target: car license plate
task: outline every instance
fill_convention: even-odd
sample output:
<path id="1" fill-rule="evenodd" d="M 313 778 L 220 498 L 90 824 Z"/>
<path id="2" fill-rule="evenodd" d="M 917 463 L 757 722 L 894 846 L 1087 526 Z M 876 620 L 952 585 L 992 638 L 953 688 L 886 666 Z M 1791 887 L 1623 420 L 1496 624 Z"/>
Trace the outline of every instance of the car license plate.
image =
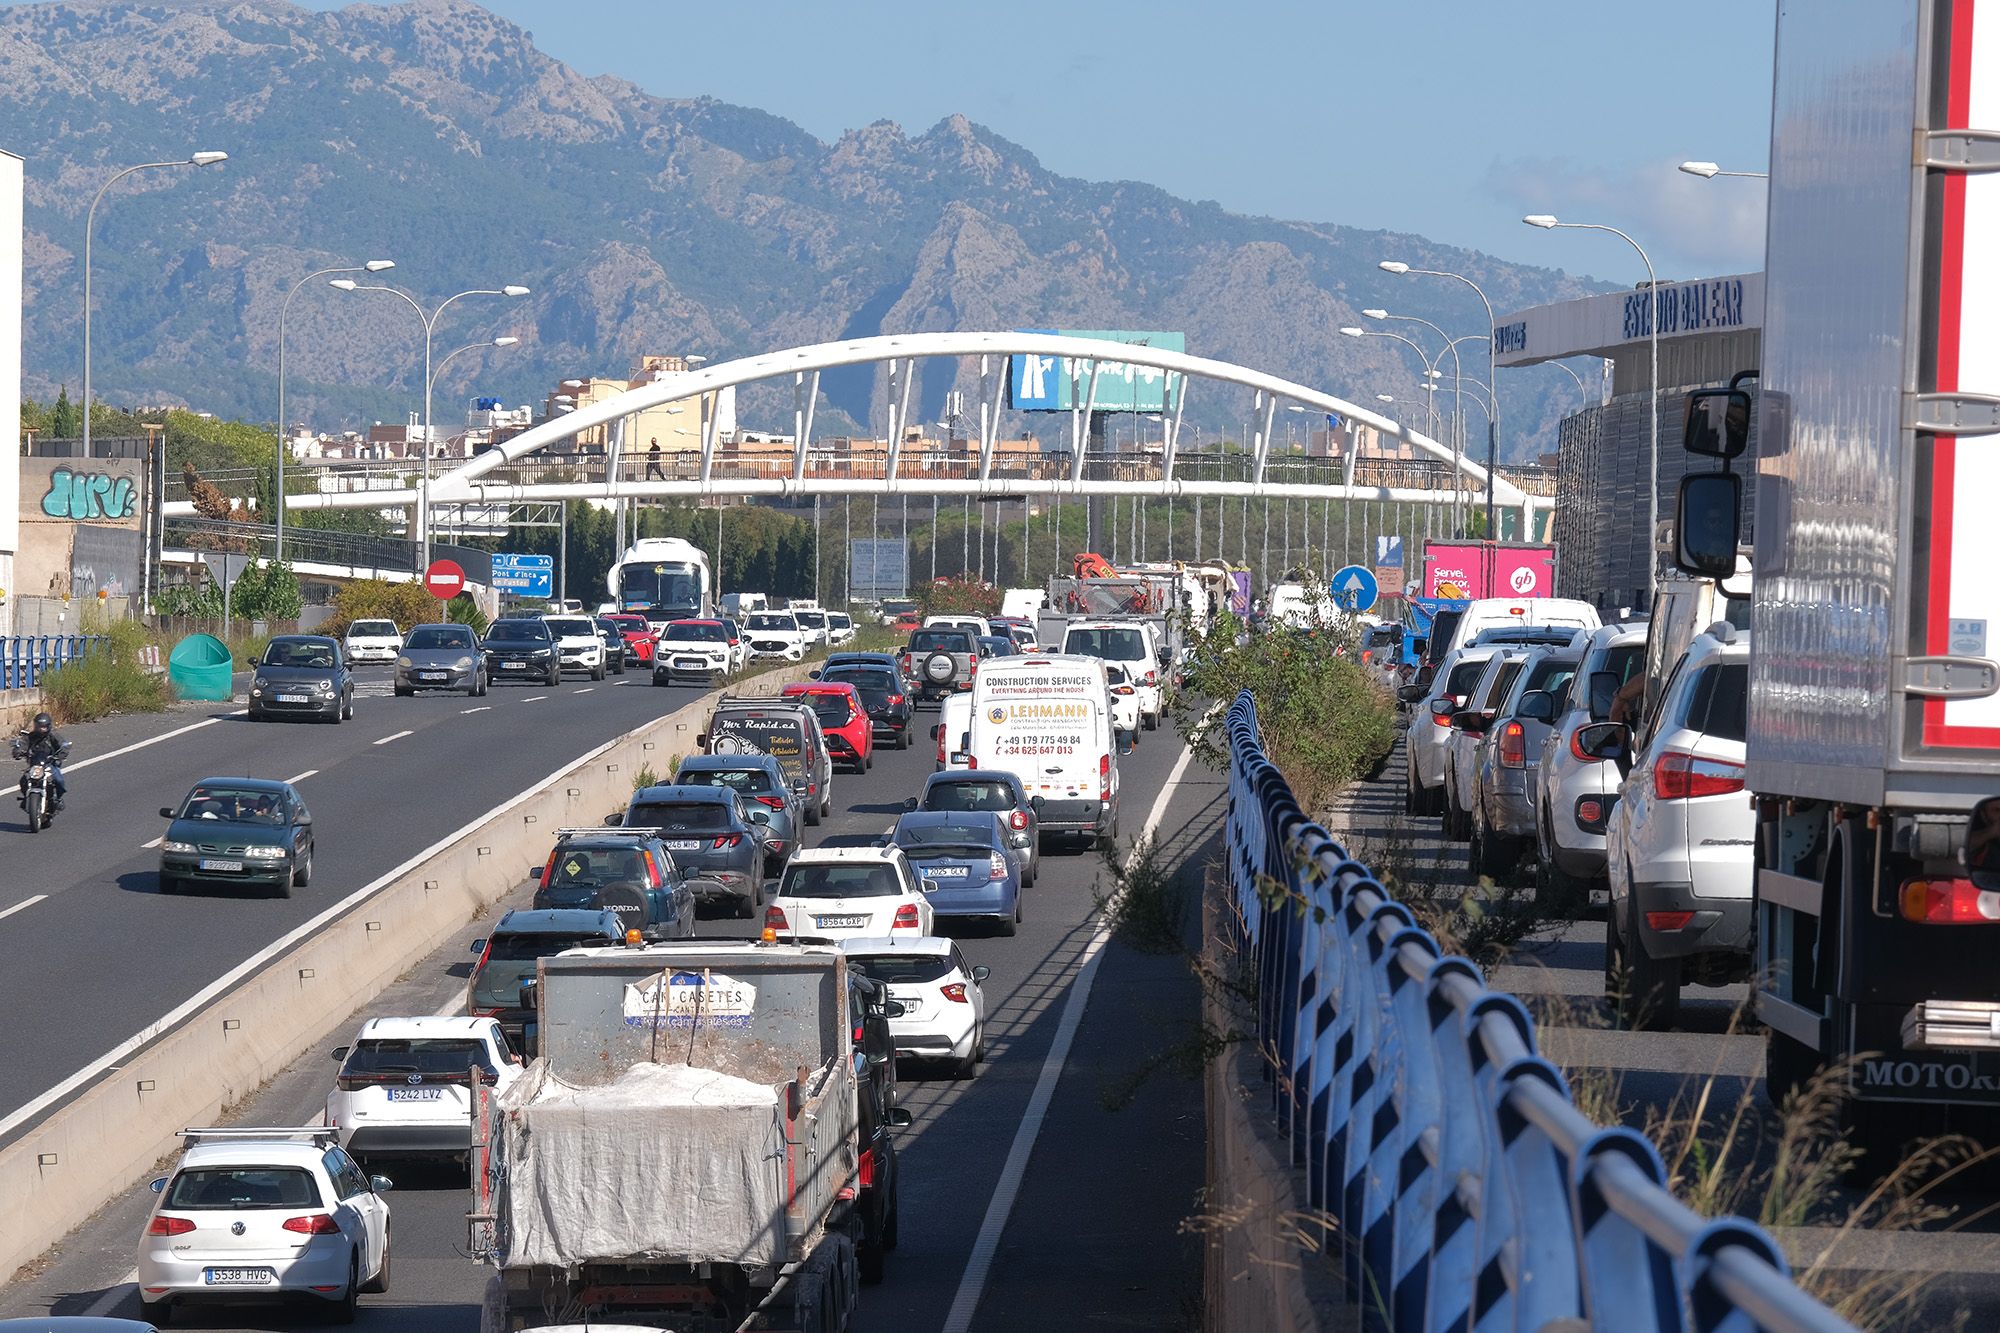
<path id="1" fill-rule="evenodd" d="M 198 862 L 198 868 L 204 871 L 242 871 L 245 867 L 245 862 L 238 860 L 203 858 Z"/>
<path id="2" fill-rule="evenodd" d="M 679 657 L 675 659 L 674 665 L 678 668 L 690 670 L 705 670 L 709 668 L 709 664 L 705 659 L 686 657 Z"/>
<path id="3" fill-rule="evenodd" d="M 870 918 L 860 915 L 837 915 L 835 916 L 817 916 L 813 917 L 816 927 L 822 929 L 857 929 L 865 926 Z"/>
<path id="4" fill-rule="evenodd" d="M 442 671 L 421 671 L 415 673 L 418 679 L 429 681 L 443 681 L 446 677 L 446 673 Z"/>
<path id="5" fill-rule="evenodd" d="M 272 1269 L 259 1267 L 238 1268 L 209 1267 L 204 1269 L 204 1281 L 206 1285 L 219 1286 L 268 1285 L 275 1281 L 275 1275 Z"/>
<path id="6" fill-rule="evenodd" d="M 303 694 L 280 694 L 276 696 L 277 702 L 288 703 L 304 703 L 308 701 L 308 697 Z"/>
<path id="7" fill-rule="evenodd" d="M 690 851 L 699 849 L 699 840 L 689 839 L 667 841 L 665 845 L 672 851 Z"/>
<path id="8" fill-rule="evenodd" d="M 387 1100 L 391 1102 L 436 1102 L 442 1099 L 443 1089 L 438 1087 L 390 1087 L 387 1091 Z"/>
<path id="9" fill-rule="evenodd" d="M 969 876 L 969 868 L 962 866 L 929 866 L 920 868 L 923 875 L 933 878 L 950 878 L 954 879 L 965 878 Z"/>
<path id="10" fill-rule="evenodd" d="M 497 664 L 500 670 L 518 670 L 525 669 L 527 664 L 523 662 L 513 661 L 502 661 Z"/>

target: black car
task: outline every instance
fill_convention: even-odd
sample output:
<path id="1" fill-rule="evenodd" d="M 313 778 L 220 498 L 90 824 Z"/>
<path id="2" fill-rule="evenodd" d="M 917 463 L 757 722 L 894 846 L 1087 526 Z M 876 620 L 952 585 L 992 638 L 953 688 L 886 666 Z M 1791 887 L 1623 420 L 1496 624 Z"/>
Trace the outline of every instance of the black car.
<path id="1" fill-rule="evenodd" d="M 197 782 L 179 807 L 161 807 L 161 817 L 171 820 L 160 845 L 159 889 L 164 894 L 175 894 L 194 884 L 266 887 L 287 898 L 293 887 L 305 887 L 310 881 L 314 846 L 312 817 L 298 791 L 286 782 L 248 778 L 218 777 Z"/>
<path id="2" fill-rule="evenodd" d="M 248 697 L 248 717 L 255 722 L 281 716 L 303 716 L 337 723 L 353 716 L 354 682 L 340 643 L 331 637 L 315 635 L 280 635 L 271 639 L 255 668 Z"/>
<path id="3" fill-rule="evenodd" d="M 489 626 L 482 643 L 489 683 L 499 683 L 510 680 L 539 682 L 548 686 L 560 683 L 561 666 L 552 632 L 541 618 L 509 618 L 494 621 Z"/>
<path id="4" fill-rule="evenodd" d="M 691 937 L 694 933 L 695 901 L 683 871 L 658 835 L 644 830 L 562 830 L 533 897 L 533 908 L 550 910 L 605 909 L 616 913 L 628 931 L 637 931 L 644 942 Z"/>
<path id="5" fill-rule="evenodd" d="M 888 1018 L 902 1015 L 901 1005 L 889 1000 L 887 987 L 855 969 L 849 969 L 849 1020 L 860 1039 L 856 1044 L 858 1129 L 874 1167 L 856 1193 L 855 1206 L 863 1227 L 856 1255 L 863 1282 L 876 1283 L 884 1278 L 887 1252 L 897 1244 L 899 1201 L 899 1168 L 895 1136 L 889 1131 L 912 1124 L 912 1113 L 897 1104 L 895 1049 Z"/>
<path id="6" fill-rule="evenodd" d="M 907 749 L 912 742 L 913 707 L 908 690 L 898 671 L 886 666 L 851 661 L 828 666 L 816 673 L 816 679 L 823 683 L 846 683 L 855 689 L 869 718 L 873 734 L 877 739 L 888 738 L 896 749 Z"/>
<path id="7" fill-rule="evenodd" d="M 620 823 L 622 827 L 657 833 L 684 872 L 697 900 L 728 907 L 737 918 L 750 918 L 762 912 L 765 850 L 764 832 L 771 812 L 760 805 L 747 809 L 737 793 L 726 787 L 662 785 L 637 789 Z"/>
<path id="8" fill-rule="evenodd" d="M 612 674 L 624 675 L 628 664 L 628 646 L 621 626 L 606 616 L 600 615 L 592 618 L 604 647 L 604 658 L 607 671 Z"/>

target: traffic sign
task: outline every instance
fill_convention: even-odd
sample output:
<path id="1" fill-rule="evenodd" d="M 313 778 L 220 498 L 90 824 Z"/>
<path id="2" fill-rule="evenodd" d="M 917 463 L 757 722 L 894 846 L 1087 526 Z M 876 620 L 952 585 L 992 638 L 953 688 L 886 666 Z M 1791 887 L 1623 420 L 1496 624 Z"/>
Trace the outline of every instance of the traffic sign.
<path id="1" fill-rule="evenodd" d="M 1357 565 L 1348 565 L 1335 572 L 1330 583 L 1333 601 L 1343 610 L 1350 613 L 1364 612 L 1372 608 L 1378 598 L 1378 584 L 1376 578 L 1367 568 Z"/>
<path id="2" fill-rule="evenodd" d="M 447 601 L 462 591 L 465 585 L 465 575 L 462 567 L 452 560 L 439 559 L 432 562 L 425 572 L 424 585 L 429 594 L 441 601 Z"/>
<path id="3" fill-rule="evenodd" d="M 517 598 L 546 600 L 554 595 L 554 557 L 544 554 L 496 553 L 491 556 L 493 586 L 496 591 Z"/>

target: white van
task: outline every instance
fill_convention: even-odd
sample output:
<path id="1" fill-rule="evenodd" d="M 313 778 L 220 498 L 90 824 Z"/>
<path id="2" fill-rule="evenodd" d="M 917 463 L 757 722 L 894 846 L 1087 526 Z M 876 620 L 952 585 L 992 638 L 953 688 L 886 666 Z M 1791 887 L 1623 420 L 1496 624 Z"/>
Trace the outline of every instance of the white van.
<path id="1" fill-rule="evenodd" d="M 1118 834 L 1120 780 L 1106 663 L 1096 657 L 1060 654 L 1034 654 L 994 658 L 981 665 L 971 696 L 969 767 L 1012 772 L 1019 778 L 1035 806 L 1041 834 L 1084 834 L 1108 849 Z"/>
<path id="2" fill-rule="evenodd" d="M 968 768 L 968 752 L 972 697 L 969 693 L 958 692 L 948 695 L 941 701 L 939 721 L 934 725 L 933 732 L 937 744 L 936 767 L 939 771 Z"/>
<path id="3" fill-rule="evenodd" d="M 1602 624 L 1597 608 L 1580 600 L 1556 598 L 1489 598 L 1470 601 L 1459 619 L 1445 648 L 1446 652 L 1471 644 L 1482 630 L 1507 627 L 1567 627 L 1595 632 Z M 1439 661 L 1443 654 L 1431 654 Z"/>
<path id="4" fill-rule="evenodd" d="M 1047 604 L 1048 598 L 1045 590 L 1036 588 L 1010 588 L 1003 591 L 1001 611 L 1002 617 L 1023 619 L 1032 623 Z"/>
<path id="5" fill-rule="evenodd" d="M 741 621 L 751 613 L 769 609 L 770 599 L 766 594 L 759 592 L 738 592 L 724 594 L 720 600 L 722 617 Z"/>
<path id="6" fill-rule="evenodd" d="M 1164 697 L 1160 642 L 1152 622 L 1136 620 L 1079 620 L 1068 623 L 1063 641 L 1063 653 L 1088 656 L 1124 666 L 1138 692 L 1142 727 L 1155 730 L 1162 721 Z"/>

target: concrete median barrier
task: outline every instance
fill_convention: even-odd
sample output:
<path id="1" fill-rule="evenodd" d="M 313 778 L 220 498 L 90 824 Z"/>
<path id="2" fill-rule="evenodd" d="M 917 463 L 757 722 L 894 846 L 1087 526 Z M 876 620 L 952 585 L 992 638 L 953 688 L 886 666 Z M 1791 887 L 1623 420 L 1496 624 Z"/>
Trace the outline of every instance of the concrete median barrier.
<path id="1" fill-rule="evenodd" d="M 349 1020 L 362 1005 L 449 940 L 461 927 L 504 897 L 542 863 L 557 827 L 597 823 L 628 800 L 636 773 L 649 767 L 664 781 L 673 757 L 690 754 L 716 695 L 709 694 L 600 746 L 532 791 L 525 792 L 377 882 L 362 900 L 80 1090 L 0 1149 L 0 1274 L 12 1274 L 55 1244 L 121 1190 L 134 1187 L 161 1157 L 177 1148 L 177 1131 L 186 1125 L 215 1123 L 268 1080 Z M 800 670 L 791 666 L 737 682 L 734 693 L 773 693 Z"/>

